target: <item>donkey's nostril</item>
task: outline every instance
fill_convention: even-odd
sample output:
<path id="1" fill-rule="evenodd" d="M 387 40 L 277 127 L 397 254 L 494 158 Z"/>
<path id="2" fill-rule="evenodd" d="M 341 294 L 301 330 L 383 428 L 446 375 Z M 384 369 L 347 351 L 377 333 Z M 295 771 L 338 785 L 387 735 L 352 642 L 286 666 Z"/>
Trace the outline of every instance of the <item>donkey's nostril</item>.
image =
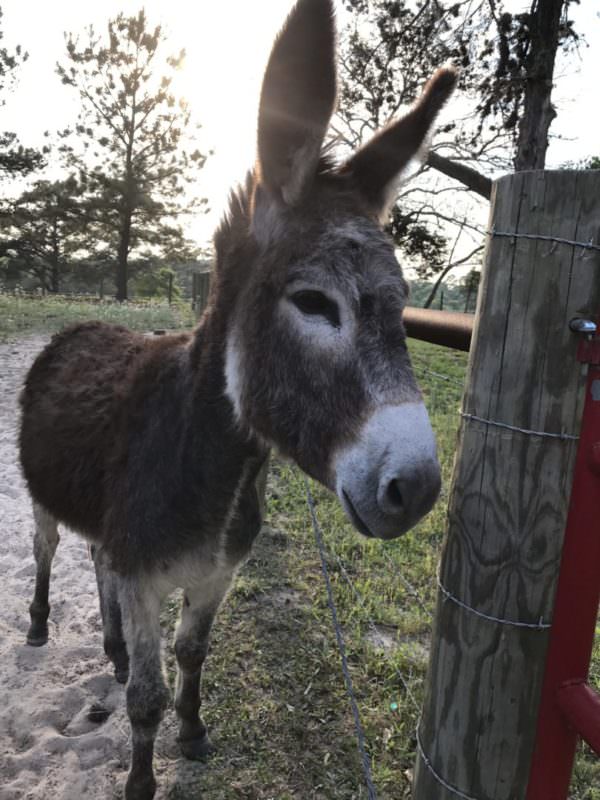
<path id="1" fill-rule="evenodd" d="M 402 491 L 401 492 L 399 481 L 395 479 L 391 480 L 387 488 L 387 499 L 390 506 L 400 511 L 403 509 L 404 503 Z"/>
<path id="2" fill-rule="evenodd" d="M 379 512 L 386 516 L 390 525 L 398 525 L 413 524 L 421 517 L 431 509 L 439 493 L 440 485 L 439 466 L 433 458 L 430 462 L 421 464 L 408 470 L 396 470 L 390 474 L 382 476 L 377 495 L 377 501 Z"/>

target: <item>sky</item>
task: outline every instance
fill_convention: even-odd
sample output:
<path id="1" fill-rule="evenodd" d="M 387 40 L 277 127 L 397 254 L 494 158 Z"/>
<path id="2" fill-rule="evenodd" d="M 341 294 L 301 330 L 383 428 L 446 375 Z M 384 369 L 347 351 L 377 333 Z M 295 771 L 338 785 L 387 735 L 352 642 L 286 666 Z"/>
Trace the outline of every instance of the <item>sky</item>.
<path id="1" fill-rule="evenodd" d="M 242 178 L 254 159 L 257 104 L 261 80 L 273 38 L 292 5 L 292 0 L 217 0 L 144 0 L 149 21 L 163 24 L 174 52 L 184 47 L 188 53 L 177 90 L 186 96 L 197 119 L 202 123 L 201 146 L 215 150 L 201 174 L 203 194 L 208 198 L 212 213 L 196 222 L 194 237 L 200 244 L 207 241 L 222 212 L 230 187 Z M 17 131 L 24 144 L 40 145 L 45 130 L 57 130 L 75 121 L 79 101 L 72 90 L 62 86 L 55 73 L 55 63 L 64 56 L 64 31 L 79 32 L 92 22 L 99 31 L 105 27 L 106 20 L 121 11 L 131 15 L 139 10 L 143 0 L 54 0 L 50 3 L 39 0 L 0 0 L 5 47 L 19 43 L 30 55 L 20 70 L 18 86 L 0 111 L 1 129 Z M 600 153 L 600 108 L 597 85 L 600 62 L 600 0 L 584 0 L 572 10 L 576 29 L 588 39 L 568 61 L 562 60 L 557 67 L 553 100 L 559 112 L 550 132 L 563 137 L 562 141 L 552 138 L 546 166 L 552 168 L 569 161 Z M 512 11 L 524 4 L 511 1 Z"/>

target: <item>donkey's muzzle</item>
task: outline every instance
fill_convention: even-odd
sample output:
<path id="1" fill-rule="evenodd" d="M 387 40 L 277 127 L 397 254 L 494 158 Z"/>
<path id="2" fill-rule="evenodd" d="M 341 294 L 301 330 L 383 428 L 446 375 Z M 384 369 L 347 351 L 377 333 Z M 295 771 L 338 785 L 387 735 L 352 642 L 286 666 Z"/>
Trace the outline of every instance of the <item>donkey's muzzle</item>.
<path id="1" fill-rule="evenodd" d="M 423 403 L 406 403 L 378 409 L 364 425 L 356 442 L 340 451 L 335 460 L 336 490 L 345 511 L 355 528 L 365 535 L 386 539 L 396 538 L 406 532 L 431 510 L 440 492 L 441 481 L 434 436 Z"/>

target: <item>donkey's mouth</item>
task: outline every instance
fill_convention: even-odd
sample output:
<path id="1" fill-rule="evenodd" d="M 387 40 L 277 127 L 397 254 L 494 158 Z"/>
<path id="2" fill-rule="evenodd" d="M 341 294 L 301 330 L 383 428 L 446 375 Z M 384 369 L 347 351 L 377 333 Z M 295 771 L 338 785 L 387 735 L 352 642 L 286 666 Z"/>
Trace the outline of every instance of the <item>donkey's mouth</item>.
<path id="1" fill-rule="evenodd" d="M 349 496 L 346 491 L 342 488 L 342 494 L 345 508 L 355 528 L 365 536 L 371 538 L 375 538 L 374 535 L 363 521 L 356 510 Z"/>

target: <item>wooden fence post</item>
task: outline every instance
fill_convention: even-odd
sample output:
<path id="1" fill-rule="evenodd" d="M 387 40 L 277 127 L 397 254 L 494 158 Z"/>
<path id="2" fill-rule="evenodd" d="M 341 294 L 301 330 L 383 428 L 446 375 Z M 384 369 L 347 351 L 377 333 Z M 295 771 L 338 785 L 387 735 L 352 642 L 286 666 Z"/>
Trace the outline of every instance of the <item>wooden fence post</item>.
<path id="1" fill-rule="evenodd" d="M 197 320 L 201 316 L 207 303 L 209 293 L 211 272 L 194 272 L 192 276 L 192 307 L 196 314 Z"/>
<path id="2" fill-rule="evenodd" d="M 577 338 L 568 330 L 571 317 L 595 316 L 600 308 L 600 251 L 557 241 L 600 242 L 600 171 L 515 173 L 497 181 L 493 189 L 490 227 L 478 303 L 448 515 L 448 528 L 440 570 L 440 585 L 423 714 L 418 733 L 413 800 L 523 800 L 526 793 L 573 470 L 579 431 L 585 378 L 576 359 Z"/>

